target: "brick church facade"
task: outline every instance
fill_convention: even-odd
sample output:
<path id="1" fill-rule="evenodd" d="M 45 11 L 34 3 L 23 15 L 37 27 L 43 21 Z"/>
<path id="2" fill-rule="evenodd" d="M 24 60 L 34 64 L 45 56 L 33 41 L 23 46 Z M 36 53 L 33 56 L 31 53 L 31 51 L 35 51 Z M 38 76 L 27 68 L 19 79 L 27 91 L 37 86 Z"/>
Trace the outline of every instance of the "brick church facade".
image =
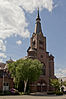
<path id="1" fill-rule="evenodd" d="M 41 92 L 53 90 L 53 89 L 50 85 L 50 78 L 55 78 L 54 73 L 54 56 L 53 55 L 49 55 L 49 52 L 47 52 L 46 47 L 46 38 L 43 34 L 41 26 L 41 21 L 40 23 L 41 20 L 39 14 L 39 8 L 38 10 L 38 14 L 36 19 L 35 30 L 33 34 L 32 35 L 30 42 L 30 46 L 27 51 L 27 56 L 28 58 L 37 59 L 42 63 L 44 64 L 42 69 L 43 73 L 44 74 L 40 75 L 40 79 L 39 77 L 38 81 L 35 82 L 30 84 L 30 88 L 32 92 L 36 92 L 35 91 Z"/>
<path id="2" fill-rule="evenodd" d="M 7 62 L 11 62 L 11 60 L 10 60 L 6 62 L 6 65 L 5 63 L 1 63 L 0 61 L 0 91 L 8 91 L 12 88 L 13 88 L 14 85 L 13 80 L 13 79 L 10 74 L 7 68 L 7 63 Z"/>
<path id="3" fill-rule="evenodd" d="M 42 64 L 43 62 L 42 73 L 37 81 L 32 83 L 28 86 L 30 86 L 30 91 L 33 92 L 45 92 L 54 90 L 55 89 L 51 87 L 50 82 L 50 78 L 52 79 L 56 78 L 54 74 L 54 56 L 49 54 L 49 52 L 47 52 L 46 47 L 46 38 L 43 34 L 41 26 L 41 22 L 40 22 L 41 20 L 39 14 L 39 10 L 38 8 L 38 12 L 36 20 L 35 29 L 34 33 L 32 35 L 30 42 L 30 46 L 27 51 L 27 57 L 24 58 L 38 59 Z M 4 81 L 6 84 L 4 85 L 8 84 L 9 89 L 13 88 L 13 80 L 7 71 L 7 64 L 13 62 L 13 60 L 9 59 L 11 60 L 5 62 L 7 63 L 3 66 L 4 65 L 0 64 L 1 69 L 0 70 L 0 90 L 3 90 L 3 85 L 5 89 L 7 86 L 4 86 L 3 83 L 3 77 L 4 67 L 5 69 Z"/>

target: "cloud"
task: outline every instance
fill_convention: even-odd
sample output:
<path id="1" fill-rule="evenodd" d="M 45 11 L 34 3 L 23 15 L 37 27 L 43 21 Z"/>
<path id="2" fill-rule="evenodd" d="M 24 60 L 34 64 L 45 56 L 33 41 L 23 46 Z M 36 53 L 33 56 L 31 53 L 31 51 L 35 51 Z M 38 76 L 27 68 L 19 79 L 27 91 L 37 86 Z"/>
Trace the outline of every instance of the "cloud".
<path id="1" fill-rule="evenodd" d="M 66 77 L 66 68 L 61 68 L 57 70 L 56 75 L 58 77 Z"/>
<path id="2" fill-rule="evenodd" d="M 0 62 L 3 62 L 3 59 L 0 59 Z"/>
<path id="3" fill-rule="evenodd" d="M 4 51 L 5 53 L 6 49 L 6 45 L 5 47 L 3 40 L 0 40 L 0 51 Z"/>
<path id="4" fill-rule="evenodd" d="M 3 1 L 4 0 L 0 0 L 3 2 L 0 2 L 0 37 L 1 39 L 5 39 L 13 35 L 18 35 L 25 38 L 28 37 L 29 37 L 29 32 L 27 28 L 28 24 L 26 21 L 25 15 L 23 10 L 18 6 L 13 3 L 11 3 L 7 0 Z"/>
<path id="5" fill-rule="evenodd" d="M 0 57 L 6 58 L 7 57 L 4 53 L 0 53 Z"/>
<path id="6" fill-rule="evenodd" d="M 59 5 L 60 4 L 55 4 L 54 3 L 53 8 L 57 8 Z"/>
<path id="7" fill-rule="evenodd" d="M 20 40 L 16 41 L 17 46 L 18 45 L 21 45 L 23 43 L 21 42 L 23 41 Z"/>
<path id="8" fill-rule="evenodd" d="M 23 10 L 23 9 L 28 12 L 30 13 L 34 11 L 37 7 L 49 9 L 47 10 L 52 11 L 53 7 L 53 0 L 39 0 L 39 3 L 38 0 L 1 0 L 0 3 L 0 38 L 5 39 L 8 37 L 12 36 L 13 35 L 18 35 L 25 38 L 28 37 L 29 37 L 30 34 L 28 29 L 27 26 L 28 28 L 28 23 L 27 23 L 25 14 Z"/>
<path id="9" fill-rule="evenodd" d="M 6 58 L 8 57 L 4 54 L 6 53 L 0 53 L 0 62 L 2 62 L 4 58 Z"/>
<path id="10" fill-rule="evenodd" d="M 26 10 L 28 13 L 28 10 L 31 14 L 36 8 L 40 7 L 41 8 L 45 8 L 49 10 L 50 11 L 52 11 L 53 7 L 53 0 L 38 0 L 40 1 L 36 0 L 13 0 L 14 3 L 20 6 L 22 6 L 22 8 Z"/>
<path id="11" fill-rule="evenodd" d="M 24 10 L 27 12 L 32 13 L 35 9 L 39 7 L 40 9 L 40 10 L 44 8 L 45 8 L 49 11 L 52 11 L 53 9 L 53 0 L 38 0 L 40 1 L 36 0 L 0 0 L 0 40 L 1 38 L 0 43 L 0 50 L 5 51 L 6 49 L 5 45 L 4 40 L 12 36 L 16 36 L 18 35 L 24 38 L 28 38 L 30 35 L 30 33 L 28 29 L 28 25 L 29 23 L 25 20 L 27 20 L 25 14 Z M 1 54 L 2 57 L 4 54 Z"/>

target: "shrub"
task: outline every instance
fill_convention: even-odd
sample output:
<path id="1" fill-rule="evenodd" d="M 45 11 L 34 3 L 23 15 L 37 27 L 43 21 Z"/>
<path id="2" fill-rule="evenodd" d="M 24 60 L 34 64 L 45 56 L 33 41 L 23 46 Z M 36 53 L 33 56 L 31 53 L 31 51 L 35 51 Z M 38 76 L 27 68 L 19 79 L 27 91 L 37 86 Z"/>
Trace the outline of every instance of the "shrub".
<path id="1" fill-rule="evenodd" d="M 0 95 L 0 96 L 5 95 L 10 95 L 12 94 L 8 91 L 6 91 L 2 92 L 1 90 Z"/>
<path id="2" fill-rule="evenodd" d="M 30 94 L 30 93 L 29 89 L 28 91 L 23 94 L 28 95 Z"/>
<path id="3" fill-rule="evenodd" d="M 56 93 L 54 91 L 50 91 L 46 93 L 49 95 L 52 95 Z"/>
<path id="4" fill-rule="evenodd" d="M 24 92 L 19 92 L 20 95 L 24 95 Z"/>
<path id="5" fill-rule="evenodd" d="M 57 90 L 56 95 L 63 95 L 63 92 L 58 91 Z"/>
<path id="6" fill-rule="evenodd" d="M 65 94 L 66 94 L 66 91 L 62 92 Z"/>

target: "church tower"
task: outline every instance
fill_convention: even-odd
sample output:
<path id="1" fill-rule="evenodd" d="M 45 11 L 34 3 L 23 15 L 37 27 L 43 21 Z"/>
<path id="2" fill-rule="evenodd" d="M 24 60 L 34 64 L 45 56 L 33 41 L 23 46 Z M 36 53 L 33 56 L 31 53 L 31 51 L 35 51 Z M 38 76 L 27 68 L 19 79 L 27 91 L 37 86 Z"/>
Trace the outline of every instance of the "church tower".
<path id="1" fill-rule="evenodd" d="M 30 41 L 30 46 L 28 50 L 28 56 L 32 58 L 37 58 L 38 53 L 37 52 L 39 52 L 43 54 L 44 52 L 46 52 L 46 37 L 44 37 L 42 32 L 41 23 L 40 23 L 41 20 L 39 15 L 39 9 L 38 9 L 38 14 L 37 13 L 36 24 L 35 24 L 35 29 L 34 32 L 31 38 L 31 41 Z M 42 57 L 42 55 L 41 56 Z M 39 56 L 38 57 L 39 58 Z M 42 52 L 43 52 L 43 53 Z"/>
<path id="2" fill-rule="evenodd" d="M 39 9 L 38 8 L 36 21 L 34 33 L 32 35 L 30 42 L 30 46 L 27 51 L 28 56 L 27 54 L 28 58 L 37 59 L 42 63 L 44 64 L 42 70 L 43 73 L 42 74 L 38 80 L 38 81 L 32 84 L 31 86 L 31 90 L 32 92 L 35 91 L 41 91 L 39 92 L 44 91 L 52 90 L 51 86 L 50 85 L 50 81 L 49 83 L 50 79 L 51 78 L 55 78 L 54 73 L 54 56 L 50 55 L 49 56 L 49 52 L 47 52 L 46 47 L 46 38 L 43 34 L 41 26 L 41 22 L 39 21 L 41 21 L 39 13 Z"/>

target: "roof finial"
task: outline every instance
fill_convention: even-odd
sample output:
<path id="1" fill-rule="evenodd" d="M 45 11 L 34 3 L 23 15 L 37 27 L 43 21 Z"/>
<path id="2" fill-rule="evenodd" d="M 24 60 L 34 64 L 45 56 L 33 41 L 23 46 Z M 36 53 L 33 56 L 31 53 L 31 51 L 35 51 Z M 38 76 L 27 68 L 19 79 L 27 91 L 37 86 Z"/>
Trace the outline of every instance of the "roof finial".
<path id="1" fill-rule="evenodd" d="M 38 6 L 37 15 L 37 19 L 35 20 L 41 20 L 39 14 L 39 8 Z"/>
<path id="2" fill-rule="evenodd" d="M 38 8 L 38 19 L 39 17 L 39 6 Z"/>

